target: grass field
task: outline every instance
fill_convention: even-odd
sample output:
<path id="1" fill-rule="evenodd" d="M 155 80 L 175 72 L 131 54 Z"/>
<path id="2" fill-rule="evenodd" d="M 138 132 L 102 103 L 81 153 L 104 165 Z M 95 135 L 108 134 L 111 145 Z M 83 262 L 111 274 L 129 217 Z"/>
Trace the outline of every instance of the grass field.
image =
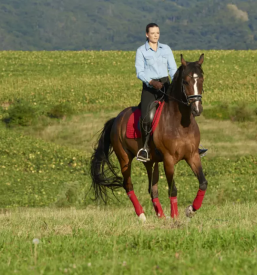
<path id="1" fill-rule="evenodd" d="M 205 76 L 203 101 L 204 113 L 197 119 L 201 132 L 201 143 L 210 150 L 202 162 L 209 185 L 203 205 L 194 218 L 189 221 L 184 216 L 184 208 L 193 202 L 199 184 L 184 161 L 176 166 L 175 179 L 177 184 L 180 219 L 175 223 L 170 219 L 158 220 L 155 216 L 151 201 L 147 192 L 147 176 L 142 164 L 133 162 L 133 180 L 136 193 L 146 212 L 147 223 L 140 224 L 123 189 L 116 192 L 119 201 L 112 199 L 107 206 L 91 200 L 89 169 L 90 156 L 99 131 L 106 120 L 116 115 L 125 107 L 138 104 L 141 90 L 140 81 L 136 79 L 134 67 L 135 52 L 0 52 L 0 172 L 0 274 L 256 274 L 257 194 L 257 92 L 255 63 L 257 51 L 206 51 L 204 65 Z M 169 203 L 167 195 L 167 186 L 162 166 L 160 165 L 161 174 L 159 188 L 160 200 L 168 217 Z M 185 60 L 193 61 L 198 59 L 201 51 L 184 51 Z M 180 52 L 174 52 L 178 65 Z M 32 241 L 35 237 L 41 241 L 36 245 Z"/>
<path id="2" fill-rule="evenodd" d="M 84 210 L 72 209 L 20 209 L 5 212 L 0 215 L 1 274 L 125 274 L 256 274 L 257 270 L 256 243 L 256 226 L 257 220 L 256 203 L 231 204 L 220 206 L 206 206 L 192 219 L 187 220 L 182 214 L 179 222 L 175 224 L 169 220 L 158 220 L 152 215 L 143 225 L 136 219 L 131 208 L 99 208 L 91 207 Z M 39 239 L 39 244 L 32 244 L 35 238 Z M 179 209 L 182 213 L 184 209 Z"/>

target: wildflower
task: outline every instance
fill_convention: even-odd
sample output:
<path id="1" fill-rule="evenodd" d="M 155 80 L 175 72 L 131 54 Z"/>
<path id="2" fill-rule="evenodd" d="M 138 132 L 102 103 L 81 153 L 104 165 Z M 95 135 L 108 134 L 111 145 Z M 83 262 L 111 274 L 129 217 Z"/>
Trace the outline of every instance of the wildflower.
<path id="1" fill-rule="evenodd" d="M 38 238 L 34 238 L 33 240 L 33 244 L 39 244 L 40 240 Z"/>

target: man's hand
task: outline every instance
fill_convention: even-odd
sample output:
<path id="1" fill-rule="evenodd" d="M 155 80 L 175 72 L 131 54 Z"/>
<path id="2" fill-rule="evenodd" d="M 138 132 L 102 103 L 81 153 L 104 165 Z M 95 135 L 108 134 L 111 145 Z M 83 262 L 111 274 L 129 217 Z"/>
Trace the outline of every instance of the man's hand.
<path id="1" fill-rule="evenodd" d="M 148 83 L 151 85 L 157 90 L 160 90 L 163 86 L 164 85 L 160 82 L 155 80 L 152 80 Z"/>

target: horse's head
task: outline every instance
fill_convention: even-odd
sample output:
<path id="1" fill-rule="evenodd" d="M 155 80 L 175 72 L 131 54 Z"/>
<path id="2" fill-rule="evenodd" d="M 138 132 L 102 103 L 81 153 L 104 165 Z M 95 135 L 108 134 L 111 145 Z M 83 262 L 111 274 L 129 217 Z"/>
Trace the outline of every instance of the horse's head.
<path id="1" fill-rule="evenodd" d="M 185 61 L 182 54 L 181 55 L 181 61 L 183 70 L 182 71 L 182 91 L 186 97 L 187 103 L 191 108 L 192 114 L 195 116 L 199 116 L 203 110 L 201 98 L 202 98 L 203 88 L 203 71 L 201 67 L 202 64 L 204 60 L 204 54 L 201 55 L 198 61 L 193 62 L 189 62 Z"/>

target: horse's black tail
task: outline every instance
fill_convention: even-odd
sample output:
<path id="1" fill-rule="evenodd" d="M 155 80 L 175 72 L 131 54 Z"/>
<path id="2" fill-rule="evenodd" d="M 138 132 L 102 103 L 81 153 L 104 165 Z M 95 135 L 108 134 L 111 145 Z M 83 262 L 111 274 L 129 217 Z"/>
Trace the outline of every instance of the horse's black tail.
<path id="1" fill-rule="evenodd" d="M 99 136 L 99 138 L 94 149 L 94 152 L 91 157 L 91 162 L 90 166 L 91 170 L 92 186 L 94 190 L 95 195 L 95 199 L 100 198 L 106 203 L 108 197 L 107 194 L 107 188 L 111 189 L 112 191 L 117 188 L 122 187 L 122 178 L 118 176 L 116 172 L 116 168 L 113 164 L 110 159 L 110 155 L 113 153 L 110 136 L 112 126 L 114 122 L 115 118 L 112 118 L 106 122 L 102 131 Z"/>

